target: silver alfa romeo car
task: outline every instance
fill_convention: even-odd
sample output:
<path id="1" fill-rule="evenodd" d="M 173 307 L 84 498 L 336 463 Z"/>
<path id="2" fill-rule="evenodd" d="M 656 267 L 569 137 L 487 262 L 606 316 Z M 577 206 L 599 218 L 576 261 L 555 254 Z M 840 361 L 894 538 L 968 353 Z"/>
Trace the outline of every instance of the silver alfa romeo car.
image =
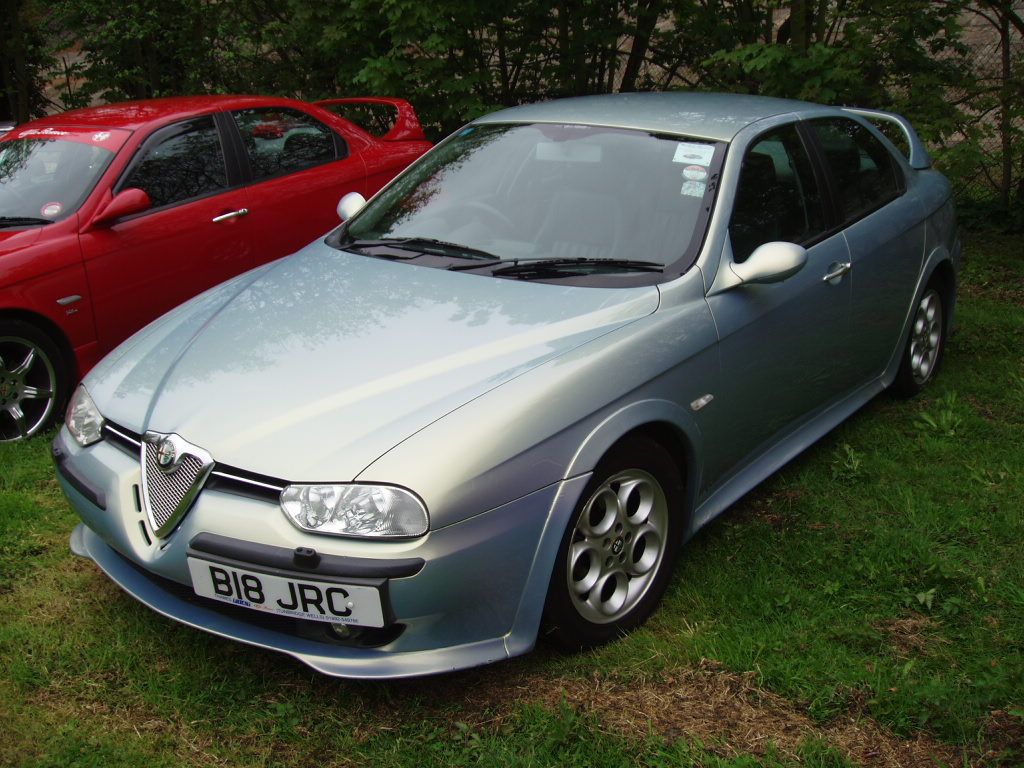
<path id="1" fill-rule="evenodd" d="M 907 121 L 897 115 L 748 96 L 666 93 L 585 97 L 512 108 L 475 120 L 444 141 L 368 202 L 349 194 L 338 206 L 345 223 L 324 240 L 212 289 L 152 323 L 109 355 L 78 387 L 52 449 L 61 486 L 81 518 L 70 544 L 132 596 L 163 615 L 214 634 L 289 654 L 326 674 L 357 678 L 402 677 L 466 668 L 526 653 L 541 636 L 571 650 L 603 644 L 642 623 L 663 596 L 682 543 L 734 501 L 885 389 L 913 395 L 933 378 L 953 316 L 960 250 L 950 190 Z M 905 155 L 876 125 L 898 136 Z"/>

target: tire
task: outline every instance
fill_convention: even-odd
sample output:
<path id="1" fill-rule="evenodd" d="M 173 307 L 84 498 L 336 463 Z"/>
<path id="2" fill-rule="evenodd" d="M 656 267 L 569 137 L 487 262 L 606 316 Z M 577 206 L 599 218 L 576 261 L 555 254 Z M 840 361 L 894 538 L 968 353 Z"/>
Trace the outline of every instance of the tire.
<path id="1" fill-rule="evenodd" d="M 909 336 L 899 370 L 891 389 L 898 397 L 912 397 L 924 389 L 933 379 L 941 362 L 947 334 L 947 313 L 942 293 L 933 281 L 928 284 L 915 310 Z"/>
<path id="2" fill-rule="evenodd" d="M 647 437 L 630 437 L 618 444 L 601 460 L 574 511 L 558 551 L 543 614 L 541 636 L 565 650 L 574 651 L 595 647 L 620 637 L 643 623 L 655 608 L 666 590 L 682 535 L 683 489 L 679 471 L 666 450 Z"/>
<path id="3" fill-rule="evenodd" d="M 67 365 L 56 343 L 35 325 L 21 320 L 0 320 L 0 442 L 12 442 L 29 438 L 45 429 L 62 415 L 62 408 L 68 397 L 70 383 Z"/>

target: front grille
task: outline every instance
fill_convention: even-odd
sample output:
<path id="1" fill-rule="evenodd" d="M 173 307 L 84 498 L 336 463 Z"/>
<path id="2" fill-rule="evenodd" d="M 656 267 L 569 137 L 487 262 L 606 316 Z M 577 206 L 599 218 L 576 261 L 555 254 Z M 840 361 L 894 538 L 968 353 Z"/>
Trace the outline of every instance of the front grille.
<path id="1" fill-rule="evenodd" d="M 203 471 L 203 462 L 195 456 L 188 454 L 182 457 L 181 461 L 174 473 L 166 474 L 159 468 L 156 457 L 157 451 L 156 445 L 145 442 L 144 447 L 147 477 L 147 500 L 155 529 L 162 529 L 172 517 Z"/>
<path id="2" fill-rule="evenodd" d="M 158 538 L 164 538 L 175 528 L 182 517 L 186 514 L 205 483 L 214 465 L 214 461 L 208 452 L 187 442 L 178 435 L 147 432 L 142 439 L 142 489 L 143 505 L 154 532 Z M 163 449 L 164 465 L 159 464 Z"/>

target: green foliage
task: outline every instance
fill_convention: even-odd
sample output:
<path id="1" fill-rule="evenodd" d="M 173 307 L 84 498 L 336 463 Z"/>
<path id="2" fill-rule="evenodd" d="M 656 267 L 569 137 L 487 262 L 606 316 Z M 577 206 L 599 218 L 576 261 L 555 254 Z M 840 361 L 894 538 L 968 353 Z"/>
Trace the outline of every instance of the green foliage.
<path id="1" fill-rule="evenodd" d="M 1024 22 L 1008 3 L 992 0 L 552 0 L 322 0 L 316 4 L 298 0 L 145 0 L 119 5 L 92 0 L 8 0 L 15 12 L 0 14 L 0 86 L 8 100 L 0 108 L 23 119 L 50 106 L 81 106 L 96 97 L 107 100 L 211 92 L 260 92 L 307 98 L 379 94 L 403 96 L 413 101 L 431 138 L 437 139 L 472 118 L 500 107 L 561 96 L 619 91 L 691 88 L 733 91 L 889 109 L 909 117 L 960 194 L 965 221 L 1014 231 L 1024 227 L 1024 64 L 1020 45 Z M 982 18 L 990 35 L 1009 18 L 1007 42 L 1013 52 L 1008 72 L 973 59 L 978 50 L 965 45 L 964 20 Z M 57 91 L 44 95 L 46 81 Z"/>

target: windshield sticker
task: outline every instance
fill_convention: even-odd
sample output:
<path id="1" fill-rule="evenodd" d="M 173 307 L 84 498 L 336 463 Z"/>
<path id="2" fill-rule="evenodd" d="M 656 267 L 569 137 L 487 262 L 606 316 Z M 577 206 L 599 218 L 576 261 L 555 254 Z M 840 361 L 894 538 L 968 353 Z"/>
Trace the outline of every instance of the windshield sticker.
<path id="1" fill-rule="evenodd" d="M 701 181 L 706 179 L 708 174 L 705 167 L 698 165 L 689 165 L 683 169 L 682 174 L 685 179 L 692 180 Z"/>
<path id="2" fill-rule="evenodd" d="M 40 209 L 41 216 L 48 218 L 53 218 L 59 215 L 63 209 L 61 202 L 48 202 L 42 206 L 41 211 Z"/>
<path id="3" fill-rule="evenodd" d="M 672 162 L 681 163 L 694 164 L 704 166 L 709 166 L 713 157 L 715 148 L 714 145 L 710 144 L 691 142 L 678 142 Z"/>
<path id="4" fill-rule="evenodd" d="M 55 127 L 47 126 L 43 128 L 26 127 L 20 130 L 14 129 L 5 138 L 36 140 L 56 140 L 87 144 L 100 147 L 111 152 L 115 152 L 120 149 L 130 135 L 131 131 L 120 129 L 112 129 L 98 130 L 94 128 L 72 127 Z"/>
<path id="5" fill-rule="evenodd" d="M 688 180 L 683 183 L 680 194 L 684 196 L 703 198 L 706 187 L 704 182 Z"/>

